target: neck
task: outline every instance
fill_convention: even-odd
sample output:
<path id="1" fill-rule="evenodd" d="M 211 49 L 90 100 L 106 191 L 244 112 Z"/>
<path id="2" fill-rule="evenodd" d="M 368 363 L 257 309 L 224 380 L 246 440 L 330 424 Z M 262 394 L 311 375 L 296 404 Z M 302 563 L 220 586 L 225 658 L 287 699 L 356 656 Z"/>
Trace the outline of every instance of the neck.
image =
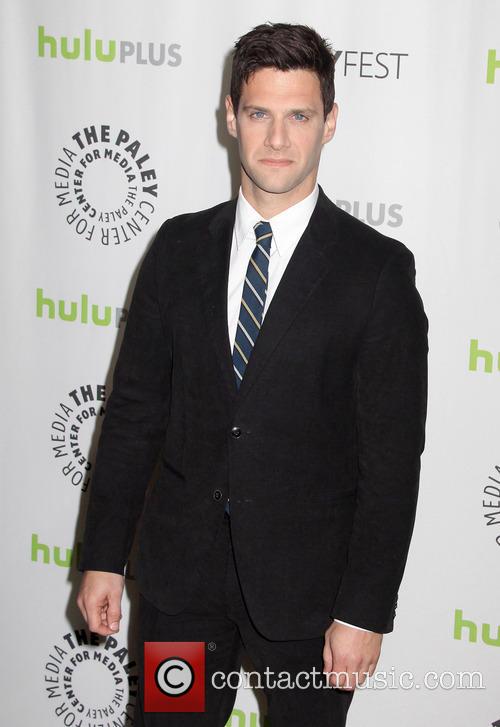
<path id="1" fill-rule="evenodd" d="M 289 191 L 281 193 L 274 193 L 268 192 L 258 187 L 252 181 L 242 169 L 241 185 L 242 191 L 245 198 L 259 214 L 263 219 L 269 219 L 285 210 L 306 198 L 314 189 L 316 182 L 316 175 L 306 179 L 301 183 Z"/>

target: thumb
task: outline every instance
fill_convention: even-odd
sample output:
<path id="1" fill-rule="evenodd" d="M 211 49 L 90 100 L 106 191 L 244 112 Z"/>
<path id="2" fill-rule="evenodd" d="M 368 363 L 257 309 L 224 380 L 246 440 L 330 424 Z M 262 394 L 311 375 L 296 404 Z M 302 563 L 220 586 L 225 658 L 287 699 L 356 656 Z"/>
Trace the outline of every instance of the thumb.
<path id="1" fill-rule="evenodd" d="M 333 655 L 329 640 L 328 638 L 325 638 L 325 644 L 323 650 L 323 660 L 324 664 L 323 669 L 324 672 L 331 672 L 333 668 Z"/>
<path id="2" fill-rule="evenodd" d="M 106 614 L 106 623 L 108 627 L 114 631 L 118 631 L 119 627 L 119 623 L 122 617 L 120 606 L 120 600 L 115 598 L 111 598 L 108 607 Z"/>

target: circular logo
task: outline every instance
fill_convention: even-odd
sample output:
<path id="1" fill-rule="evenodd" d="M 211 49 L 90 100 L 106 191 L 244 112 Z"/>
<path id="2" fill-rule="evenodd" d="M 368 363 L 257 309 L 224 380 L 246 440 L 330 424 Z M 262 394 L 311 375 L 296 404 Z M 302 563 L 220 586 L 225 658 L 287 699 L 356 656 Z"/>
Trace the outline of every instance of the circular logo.
<path id="1" fill-rule="evenodd" d="M 150 155 L 144 150 L 142 142 L 128 130 L 106 124 L 92 124 L 75 132 L 68 143 L 60 150 L 54 174 L 55 195 L 59 206 L 63 211 L 67 223 L 78 236 L 89 242 L 104 246 L 115 246 L 132 241 L 144 230 L 155 210 L 158 188 L 156 171 L 151 162 Z"/>
<path id="2" fill-rule="evenodd" d="M 179 657 L 169 657 L 161 662 L 158 666 L 155 672 L 155 681 L 158 688 L 161 692 L 170 697 L 177 697 L 185 695 L 193 686 L 195 677 L 193 668 L 186 660 Z"/>
<path id="3" fill-rule="evenodd" d="M 50 439 L 54 458 L 59 466 L 59 470 L 65 481 L 82 492 L 86 492 L 90 483 L 92 464 L 89 458 L 89 453 L 92 434 L 97 426 L 99 431 L 105 412 L 105 403 L 106 397 L 105 386 L 101 384 L 83 384 L 76 387 L 68 393 L 55 409 L 52 417 Z"/>
<path id="4" fill-rule="evenodd" d="M 106 726 L 132 724 L 134 719 L 136 691 L 138 678 L 136 662 L 130 659 L 128 649 L 111 636 L 103 638 L 82 628 L 65 634 L 51 646 L 50 651 L 45 660 L 44 671 L 44 687 L 50 709 L 54 717 L 54 724 L 60 724 L 66 727 L 78 727 L 78 725 L 101 725 Z"/>
<path id="5" fill-rule="evenodd" d="M 484 520 L 489 532 L 492 525 L 491 532 L 498 546 L 500 546 L 500 465 L 494 465 L 494 473 L 488 476 L 489 483 L 483 486 L 482 495 L 482 507 Z"/>

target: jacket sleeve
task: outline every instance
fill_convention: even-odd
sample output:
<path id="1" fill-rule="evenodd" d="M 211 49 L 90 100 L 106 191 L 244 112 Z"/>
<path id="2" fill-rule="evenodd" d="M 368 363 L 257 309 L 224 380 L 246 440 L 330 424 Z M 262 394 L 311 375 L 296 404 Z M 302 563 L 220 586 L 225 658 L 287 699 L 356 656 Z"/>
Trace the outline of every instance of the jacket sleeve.
<path id="1" fill-rule="evenodd" d="M 356 507 L 349 545 L 347 563 L 333 610 L 334 617 L 380 633 L 392 631 L 399 586 L 403 575 L 414 524 L 420 475 L 420 456 L 424 449 L 427 402 L 427 388 L 428 322 L 421 298 L 415 286 L 415 262 L 413 254 L 405 246 L 389 256 L 380 273 L 374 294 L 371 311 L 362 336 L 356 368 L 357 406 L 358 483 Z"/>
<path id="2" fill-rule="evenodd" d="M 161 445 L 165 436 L 169 409 L 172 354 L 170 342 L 162 325 L 157 280 L 160 248 L 164 240 L 168 219 L 160 229 L 144 258 L 139 271 L 130 307 L 123 339 L 113 374 L 112 391 L 107 401 L 90 488 L 84 535 L 78 566 L 78 570 L 99 570 L 123 574 L 139 517 L 142 511 L 146 489 L 156 463 Z"/>

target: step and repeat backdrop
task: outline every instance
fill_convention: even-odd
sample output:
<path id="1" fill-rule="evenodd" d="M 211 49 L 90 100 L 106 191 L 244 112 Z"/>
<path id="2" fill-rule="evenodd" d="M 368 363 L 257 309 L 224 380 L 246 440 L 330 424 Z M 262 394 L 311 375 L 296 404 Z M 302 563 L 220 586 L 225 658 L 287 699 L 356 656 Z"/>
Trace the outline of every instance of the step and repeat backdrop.
<path id="1" fill-rule="evenodd" d="M 137 603 L 133 552 L 128 563 L 123 624 L 116 637 L 105 639 L 89 632 L 75 604 L 81 574 L 76 569 L 98 438 L 138 267 L 157 229 L 167 217 L 212 206 L 235 195 L 239 187 L 237 149 L 225 129 L 224 96 L 228 91 L 231 48 L 238 37 L 266 20 L 306 23 L 328 38 L 336 52 L 337 134 L 323 152 L 319 180 L 328 196 L 348 212 L 407 245 L 416 256 L 417 282 L 429 320 L 429 409 L 418 515 L 393 634 L 385 636 L 378 683 L 356 692 L 349 715 L 351 725 L 481 727 L 500 724 L 500 613 L 499 609 L 500 507 L 499 395 L 500 391 L 500 187 L 500 6 L 496 1 L 438 0 L 322 1 L 176 2 L 117 0 L 70 3 L 60 0 L 2 3 L 1 98 L 3 188 L 1 198 L 2 251 L 1 262 L 3 399 L 1 545 L 2 559 L 2 722 L 10 727 L 110 727 L 133 724 L 138 676 L 133 641 Z M 229 727 L 254 727 L 265 723 L 265 704 L 251 690 L 240 688 Z"/>

